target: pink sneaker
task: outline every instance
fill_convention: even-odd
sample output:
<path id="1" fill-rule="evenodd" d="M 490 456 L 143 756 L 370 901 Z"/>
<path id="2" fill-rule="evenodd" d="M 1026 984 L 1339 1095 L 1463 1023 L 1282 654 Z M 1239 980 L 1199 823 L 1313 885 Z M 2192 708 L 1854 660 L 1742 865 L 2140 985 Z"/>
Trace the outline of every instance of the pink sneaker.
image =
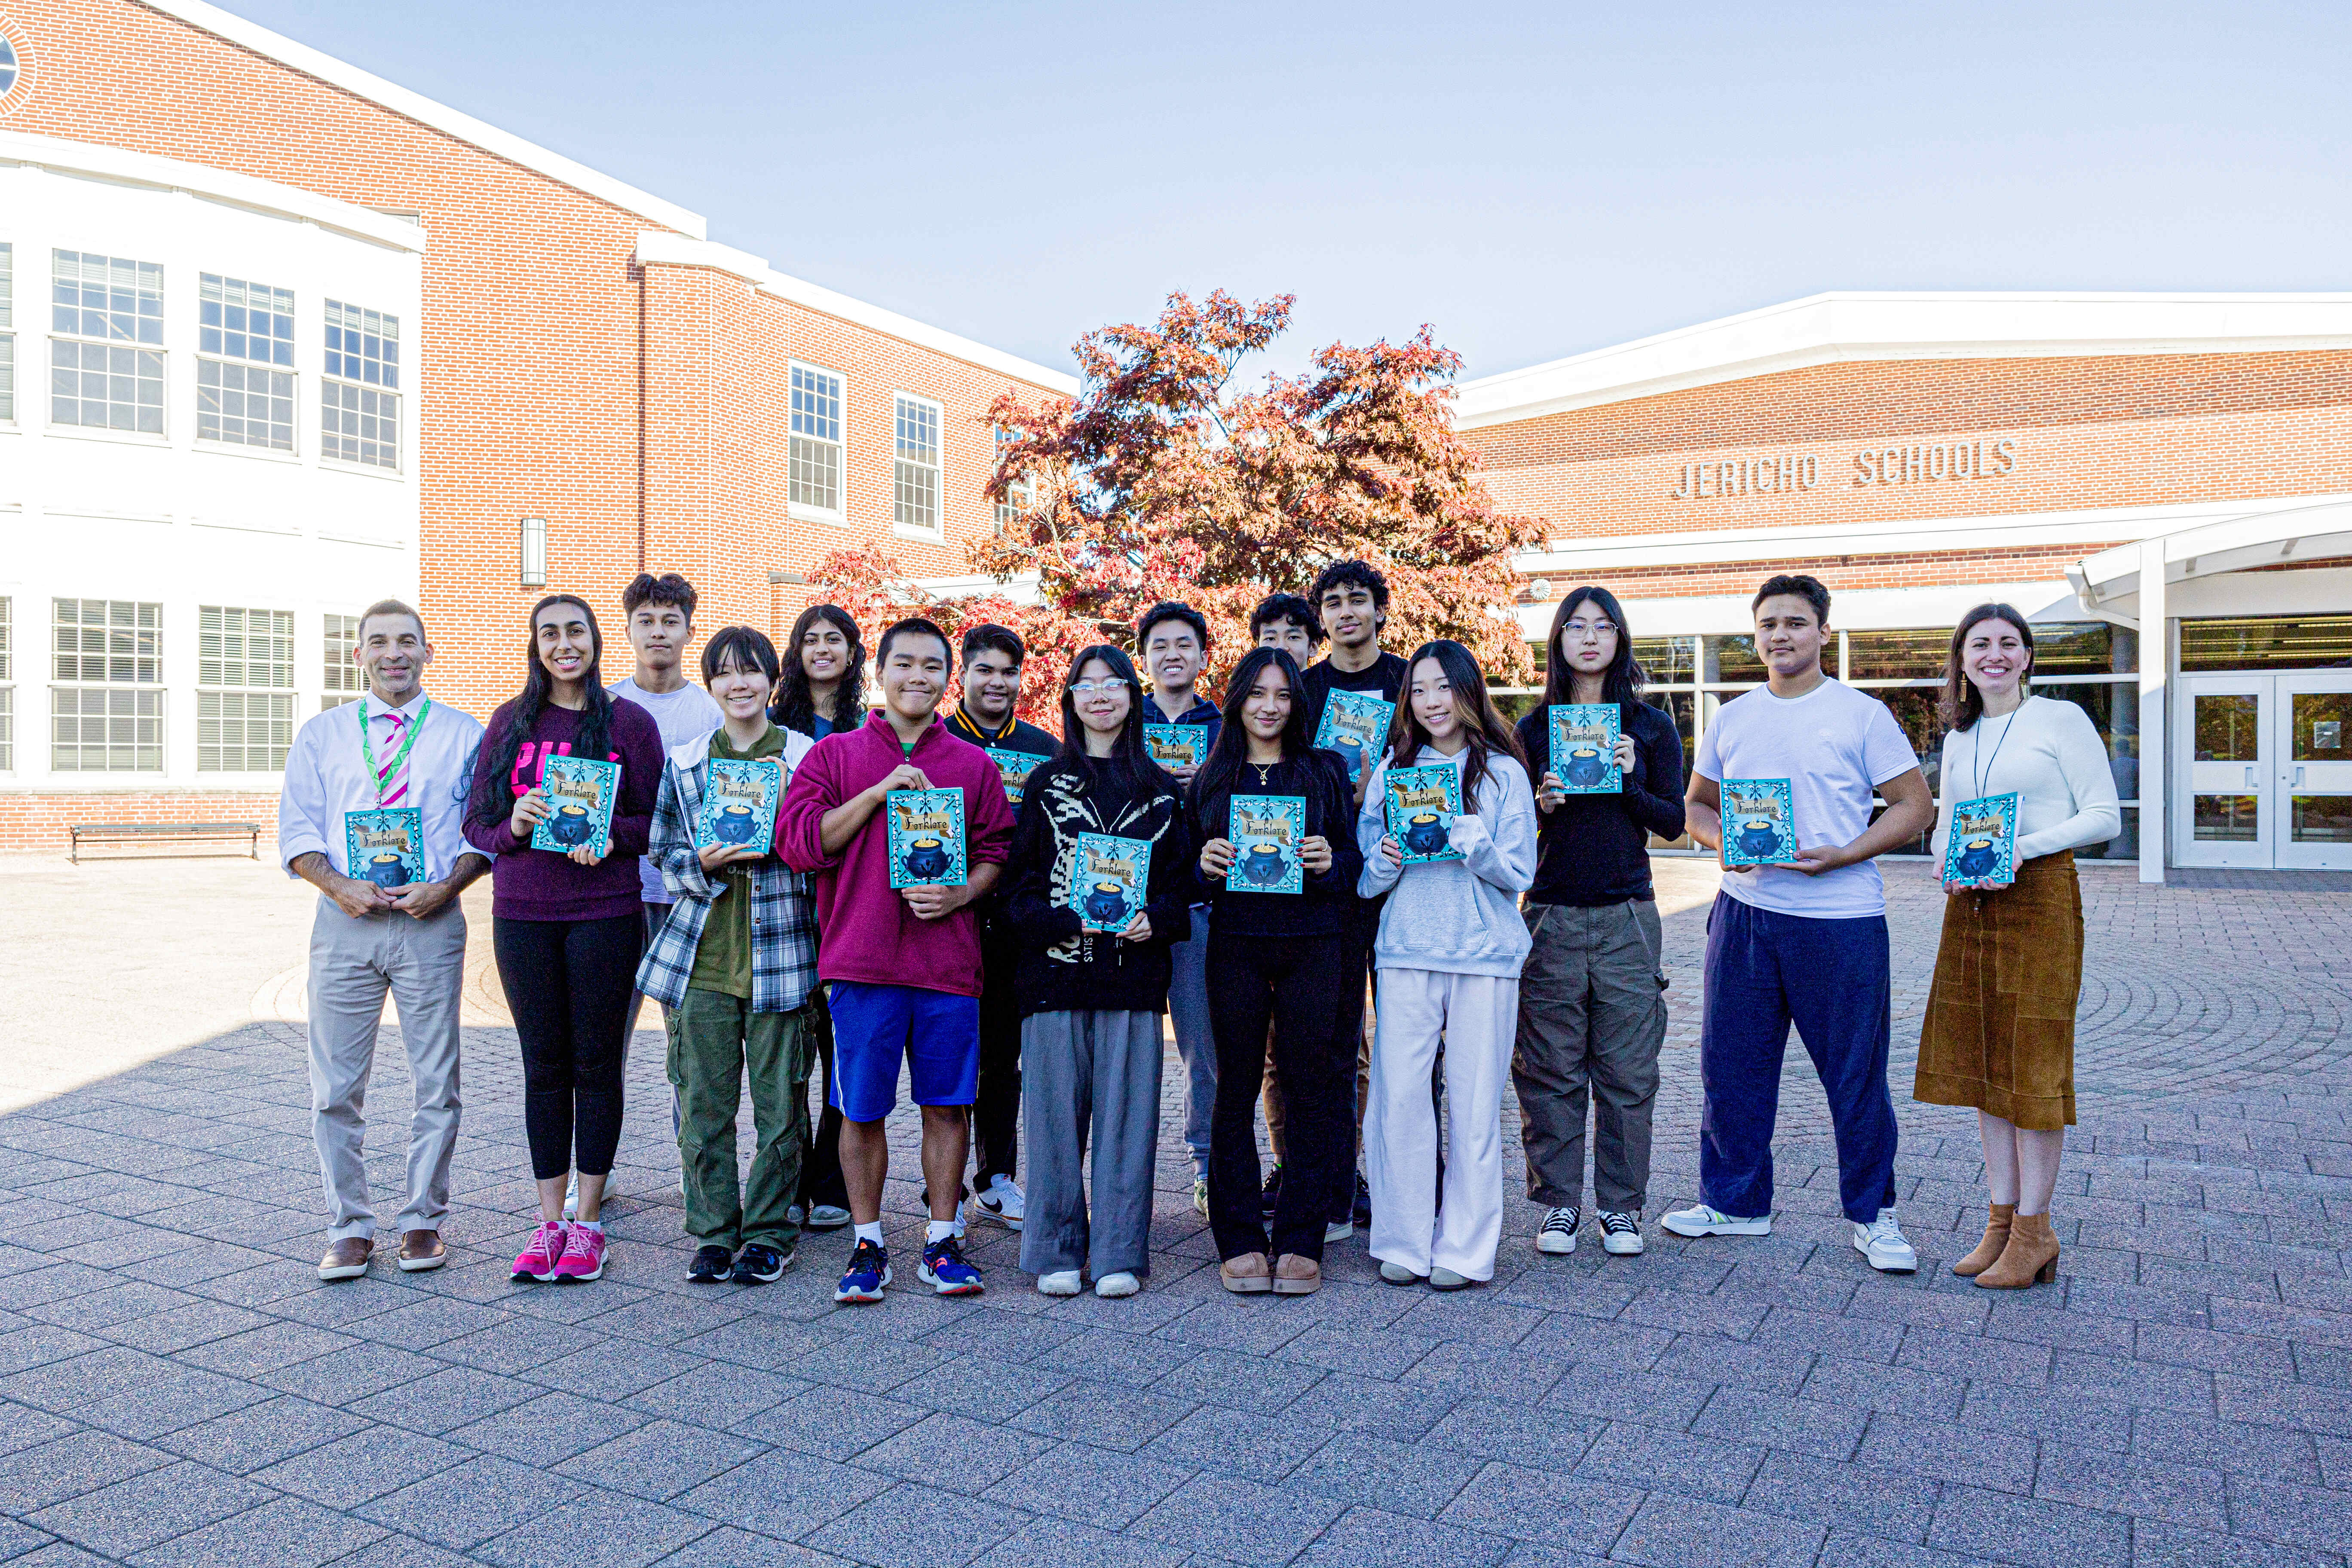
<path id="1" fill-rule="evenodd" d="M 527 1278 L 545 1283 L 557 1278 L 561 1258 L 565 1249 L 567 1226 L 562 1222 L 544 1222 L 534 1230 L 526 1247 L 516 1258 L 512 1269 L 513 1278 L 519 1279 Z"/>
<path id="2" fill-rule="evenodd" d="M 601 1229 L 575 1224 L 571 1226 L 560 1258 L 555 1265 L 554 1275 L 558 1279 L 592 1280 L 601 1277 L 605 1260 L 607 1239 Z"/>

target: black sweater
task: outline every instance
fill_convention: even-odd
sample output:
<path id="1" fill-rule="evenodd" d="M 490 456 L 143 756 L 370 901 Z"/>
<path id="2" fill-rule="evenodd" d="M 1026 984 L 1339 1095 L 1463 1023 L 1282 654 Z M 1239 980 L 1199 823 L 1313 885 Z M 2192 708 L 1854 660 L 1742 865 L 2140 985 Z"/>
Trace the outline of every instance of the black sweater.
<path id="1" fill-rule="evenodd" d="M 1244 763 L 1235 777 L 1212 794 L 1202 795 L 1198 786 L 1206 780 L 1205 770 L 1186 802 L 1187 825 L 1196 845 L 1230 837 L 1230 803 L 1233 795 L 1298 795 L 1307 799 L 1305 837 L 1322 837 L 1330 843 L 1333 862 L 1327 873 L 1306 872 L 1300 895 L 1234 891 L 1224 879 L 1200 878 L 1213 910 L 1212 932 L 1276 937 L 1344 934 L 1350 908 L 1360 902 L 1355 892 L 1363 862 L 1355 836 L 1353 786 L 1337 752 L 1311 751 L 1266 767 L 1262 779 L 1258 765 Z"/>
<path id="2" fill-rule="evenodd" d="M 1538 862 L 1528 902 L 1593 907 L 1654 897 L 1647 850 L 1648 834 L 1672 839 L 1685 831 L 1682 746 L 1672 717 L 1655 706 L 1634 704 L 1626 729 L 1635 742 L 1635 763 L 1618 795 L 1570 795 L 1550 812 L 1538 811 Z M 1538 786 L 1550 767 L 1548 709 L 1538 706 L 1521 719 L 1516 729 Z"/>
<path id="3" fill-rule="evenodd" d="M 1152 768 L 1140 782 L 1125 771 L 1097 762 L 1092 771 L 1074 758 L 1058 756 L 1030 773 L 1004 879 L 1011 885 L 1007 915 L 1019 944 L 1015 987 L 1023 1017 L 1041 1012 L 1097 1010 L 1164 1011 L 1171 975 L 1170 945 L 1189 937 L 1195 854 L 1172 782 Z M 1153 935 L 1145 942 L 1128 942 L 1112 934 L 1083 931 L 1079 915 L 1065 902 L 1078 837 L 1085 834 L 1105 834 L 1152 842 L 1145 910 Z"/>

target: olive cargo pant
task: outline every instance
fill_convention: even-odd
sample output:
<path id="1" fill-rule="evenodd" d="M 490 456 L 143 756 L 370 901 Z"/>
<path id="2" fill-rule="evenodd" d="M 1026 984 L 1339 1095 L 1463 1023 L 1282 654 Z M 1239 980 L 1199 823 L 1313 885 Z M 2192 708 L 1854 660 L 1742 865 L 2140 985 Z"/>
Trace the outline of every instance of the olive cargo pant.
<path id="1" fill-rule="evenodd" d="M 814 1008 L 808 1002 L 790 1013 L 754 1013 L 748 999 L 700 989 L 688 989 L 684 1005 L 668 1012 L 667 1074 L 680 1101 L 678 1137 L 687 1231 L 700 1242 L 736 1249 L 753 1243 L 789 1252 L 796 1242 L 800 1229 L 787 1215 L 800 1184 L 802 1151 L 809 1138 L 807 1099 Z M 748 1073 L 757 1142 L 747 1184 L 738 1184 L 736 1123 L 743 1079 Z"/>

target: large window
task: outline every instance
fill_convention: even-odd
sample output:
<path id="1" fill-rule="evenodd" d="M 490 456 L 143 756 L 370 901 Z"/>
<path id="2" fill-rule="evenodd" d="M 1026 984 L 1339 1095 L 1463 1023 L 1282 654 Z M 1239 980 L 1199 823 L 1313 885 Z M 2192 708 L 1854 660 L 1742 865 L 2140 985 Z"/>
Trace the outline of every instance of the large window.
<path id="1" fill-rule="evenodd" d="M 940 404 L 898 394 L 894 399 L 894 524 L 898 528 L 929 533 L 940 532 L 941 462 L 940 439 L 943 414 Z"/>
<path id="2" fill-rule="evenodd" d="M 160 604 L 59 598 L 53 602 L 52 770 L 58 772 L 161 772 L 163 766 L 163 700 Z"/>
<path id="3" fill-rule="evenodd" d="M 288 289 L 205 273 L 200 275 L 197 436 L 202 439 L 287 451 L 294 450 L 293 294 Z"/>
<path id="4" fill-rule="evenodd" d="M 817 512 L 837 521 L 843 510 L 843 379 L 830 372 L 795 363 L 790 367 L 791 398 L 788 504 L 793 508 Z"/>
<path id="5" fill-rule="evenodd" d="M 399 381 L 399 321 L 394 316 L 330 300 L 325 308 L 324 374 L 321 382 L 320 448 L 322 456 L 343 462 L 395 469 L 399 467 L 400 415 Z"/>
<path id="6" fill-rule="evenodd" d="M 0 422 L 13 422 L 15 418 L 15 338 L 13 332 L 13 246 L 0 241 Z"/>
<path id="7" fill-rule="evenodd" d="M 1005 499 L 995 503 L 993 508 L 995 531 L 1001 534 L 1009 531 L 1036 504 L 1038 487 L 1034 473 L 1025 473 L 1011 483 Z M 1000 454 L 1008 438 L 1008 433 L 1000 429 L 994 432 L 994 440 Z"/>
<path id="8" fill-rule="evenodd" d="M 199 772 L 280 772 L 292 737 L 294 693 L 293 616 L 290 612 L 237 607 L 199 606 L 199 640 L 197 766 Z"/>
<path id="9" fill-rule="evenodd" d="M 358 642 L 359 617 L 331 614 L 324 616 L 324 640 L 321 711 L 354 701 L 364 689 L 364 676 L 352 656 Z"/>
<path id="10" fill-rule="evenodd" d="M 163 435 L 163 269 L 160 265 L 60 249 L 53 252 L 51 423 L 57 425 L 159 435 Z"/>

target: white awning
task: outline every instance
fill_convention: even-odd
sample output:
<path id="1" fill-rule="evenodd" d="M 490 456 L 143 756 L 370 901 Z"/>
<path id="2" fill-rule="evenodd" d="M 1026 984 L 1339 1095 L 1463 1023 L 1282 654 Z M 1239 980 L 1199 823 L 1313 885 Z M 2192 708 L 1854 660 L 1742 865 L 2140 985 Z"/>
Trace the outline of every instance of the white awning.
<path id="1" fill-rule="evenodd" d="M 2262 511 L 2192 526 L 2105 550 L 2067 570 L 2081 604 L 2095 615 L 2129 621 L 2137 619 L 2143 543 L 2161 543 L 2167 584 L 2259 567 L 2352 555 L 2352 501 L 2338 500 L 2288 510 Z"/>

